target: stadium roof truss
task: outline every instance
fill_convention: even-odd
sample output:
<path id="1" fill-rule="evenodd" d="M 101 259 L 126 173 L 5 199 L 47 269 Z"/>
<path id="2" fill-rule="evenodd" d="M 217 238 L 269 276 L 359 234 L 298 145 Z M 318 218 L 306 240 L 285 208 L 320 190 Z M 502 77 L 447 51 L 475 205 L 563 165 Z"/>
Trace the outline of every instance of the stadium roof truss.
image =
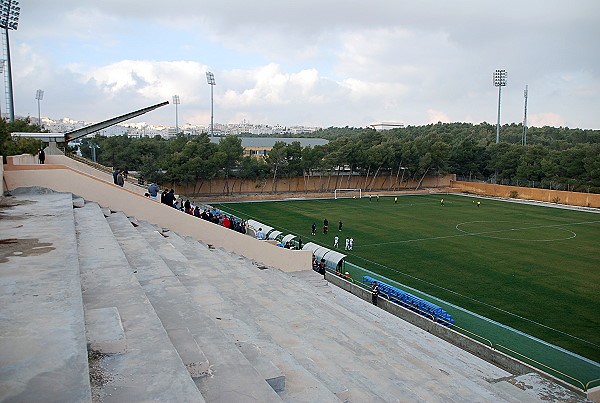
<path id="1" fill-rule="evenodd" d="M 41 140 L 44 142 L 55 142 L 60 143 L 72 141 L 96 132 L 146 113 L 158 108 L 170 104 L 166 101 L 161 103 L 144 108 L 115 117 L 77 129 L 62 133 L 35 133 L 15 132 L 11 133 L 11 137 L 23 137 Z"/>

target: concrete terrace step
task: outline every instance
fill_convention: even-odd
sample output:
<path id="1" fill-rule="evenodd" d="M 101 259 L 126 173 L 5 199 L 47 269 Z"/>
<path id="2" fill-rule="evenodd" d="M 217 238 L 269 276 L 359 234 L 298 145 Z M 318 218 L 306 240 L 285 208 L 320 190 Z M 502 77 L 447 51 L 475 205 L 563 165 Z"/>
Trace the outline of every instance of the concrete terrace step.
<path id="1" fill-rule="evenodd" d="M 279 397 L 258 373 L 233 343 L 222 332 L 213 319 L 202 312 L 194 302 L 193 298 L 156 251 L 157 248 L 164 249 L 173 248 L 167 243 L 152 246 L 147 242 L 122 213 L 116 213 L 107 218 L 116 238 L 125 252 L 130 263 L 137 271 L 136 275 L 145 292 L 167 329 L 187 327 L 210 362 L 210 375 L 194 379 L 207 402 L 254 401 L 258 402 L 281 401 Z"/>
<path id="2" fill-rule="evenodd" d="M 79 248 L 79 255 L 82 277 L 81 288 L 86 309 L 90 310 L 115 306 L 121 318 L 126 338 L 126 353 L 100 357 L 98 362 L 91 362 L 93 374 L 97 384 L 95 388 L 95 400 L 122 402 L 146 402 L 150 401 L 173 402 L 188 401 L 203 402 L 204 400 L 172 344 L 161 322 L 135 277 L 132 269 L 109 227 L 103 214 L 97 204 L 87 202 L 84 207 L 75 211 Z"/>
<path id="3" fill-rule="evenodd" d="M 291 320 L 281 313 L 285 304 L 293 311 L 299 311 L 303 316 L 306 312 L 310 312 L 315 308 L 305 299 L 312 300 L 309 295 L 319 293 L 315 288 L 302 281 L 294 285 L 290 283 L 290 278 L 283 275 L 283 282 L 273 281 L 273 272 L 282 273 L 277 270 L 260 270 L 249 261 L 215 248 L 213 252 L 218 255 L 224 270 L 230 278 L 236 275 L 244 276 L 245 279 L 229 298 L 238 298 L 238 311 L 222 315 L 231 322 L 235 322 L 235 329 L 230 329 L 233 337 L 240 338 L 245 337 L 252 340 L 259 335 L 264 338 L 266 334 L 279 345 L 279 349 L 291 352 L 301 364 L 329 388 L 331 392 L 350 401 L 371 400 L 375 401 L 381 399 L 376 393 L 386 396 L 386 400 L 395 400 L 384 388 L 376 392 L 369 390 L 370 381 L 363 379 L 362 387 L 355 387 L 360 384 L 360 374 L 356 374 L 350 381 L 344 374 L 343 368 L 337 367 L 335 360 L 321 361 L 318 357 L 323 345 L 336 344 L 335 340 L 331 340 L 327 337 L 323 338 L 316 344 L 306 343 L 307 338 L 296 338 L 297 333 L 308 330 L 312 333 L 311 314 L 296 320 L 289 330 L 285 329 L 285 322 Z M 320 336 L 328 331 L 322 328 L 314 331 Z M 293 286 L 299 287 L 298 294 L 290 293 Z M 265 277 L 259 280 L 251 280 L 252 276 Z M 251 329 L 253 323 L 259 324 L 258 329 Z M 271 326 L 270 321 L 274 319 L 279 324 Z M 304 345 L 295 352 L 294 347 Z M 229 287 L 219 287 L 222 292 Z M 188 239 L 189 243 L 194 244 L 193 240 Z M 234 319 L 228 315 L 237 315 Z M 292 318 L 298 314 L 291 314 Z M 311 359 L 305 358 L 314 355 Z"/>
<path id="4" fill-rule="evenodd" d="M 154 244 L 158 251 L 165 251 L 163 258 L 193 295 L 198 306 L 215 318 L 223 331 L 238 344 L 252 344 L 261 352 L 260 357 L 250 356 L 251 351 L 241 350 L 265 378 L 273 379 L 270 373 L 264 372 L 263 364 L 271 362 L 285 374 L 286 379 L 285 390 L 278 393 L 284 401 L 297 402 L 339 402 L 340 400 L 303 367 L 287 352 L 276 344 L 251 321 L 247 322 L 233 318 L 235 312 L 244 317 L 245 301 L 234 302 L 223 293 L 224 284 L 230 282 L 239 283 L 240 280 L 232 277 L 214 251 L 201 244 L 196 248 L 173 232 L 168 232 L 165 239 L 156 235 L 161 231 L 156 227 L 143 221 L 137 229 L 148 237 L 156 237 L 160 242 Z M 172 247 L 160 247 L 166 240 Z M 179 255 L 175 254 L 174 249 L 180 251 Z"/>
<path id="5" fill-rule="evenodd" d="M 72 195 L 23 189 L 12 192 L 13 196 L 2 198 L 0 229 L 2 240 L 0 247 L 0 291 L 0 401 L 18 401 L 27 402 L 46 401 L 87 402 L 91 401 L 82 299 L 73 214 Z"/>
<path id="6" fill-rule="evenodd" d="M 321 362 L 317 365 L 305 360 L 306 367 L 313 366 L 323 381 L 330 381 L 330 389 L 342 397 L 338 381 L 333 374 L 348 374 L 352 385 L 360 385 L 360 375 L 353 372 L 372 372 L 369 382 L 375 385 L 374 394 L 392 390 L 392 395 L 379 396 L 387 400 L 399 395 L 419 399 L 452 399 L 456 396 L 465 399 L 484 400 L 488 398 L 495 400 L 512 400 L 511 396 L 499 392 L 483 378 L 498 378 L 509 374 L 459 349 L 348 294 L 338 294 L 337 299 L 350 298 L 341 304 L 331 297 L 324 299 L 320 292 L 317 296 L 317 305 L 301 307 L 308 294 L 315 294 L 302 286 L 296 292 L 289 274 L 274 270 L 269 282 L 260 284 L 258 288 L 265 295 L 277 288 L 275 276 L 288 277 L 285 287 L 279 290 L 283 297 L 256 295 L 250 281 L 242 281 L 244 288 L 238 290 L 236 294 L 244 296 L 246 308 L 239 311 L 238 321 L 250 316 L 268 333 L 289 351 L 298 350 L 297 357 L 310 356 L 311 352 L 318 351 L 345 368 L 335 370 L 335 364 Z M 221 254 L 224 265 L 231 274 L 240 274 L 243 270 L 235 268 L 236 260 L 229 260 Z M 311 329 L 296 340 L 290 335 Z M 323 333 L 330 336 L 320 340 L 313 333 Z M 247 267 L 248 271 L 266 273 L 253 267 Z M 308 341 L 304 351 L 297 347 Z M 386 316 L 384 320 L 371 320 L 382 315 Z M 287 305 L 287 311 L 279 313 L 279 309 Z M 288 330 L 282 330 L 287 322 L 291 324 Z M 262 288 L 266 283 L 270 285 L 266 291 Z M 331 368 L 328 375 L 322 368 Z M 325 352 L 319 349 L 326 345 Z M 367 385 L 361 392 L 369 390 Z M 220 287 L 222 292 L 228 288 Z M 387 329 L 385 323 L 391 324 Z"/>

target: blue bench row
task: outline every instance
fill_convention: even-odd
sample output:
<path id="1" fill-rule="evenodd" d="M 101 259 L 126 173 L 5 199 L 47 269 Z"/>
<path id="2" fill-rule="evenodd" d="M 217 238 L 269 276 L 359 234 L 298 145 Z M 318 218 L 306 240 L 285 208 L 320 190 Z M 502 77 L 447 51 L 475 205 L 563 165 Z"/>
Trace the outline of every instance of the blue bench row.
<path id="1" fill-rule="evenodd" d="M 394 287 L 368 276 L 363 276 L 363 284 L 368 287 L 372 287 L 376 283 L 381 294 L 385 294 L 388 298 L 402 306 L 412 310 L 422 315 L 430 318 L 446 326 L 452 326 L 454 323 L 452 316 L 442 308 L 434 304 Z"/>

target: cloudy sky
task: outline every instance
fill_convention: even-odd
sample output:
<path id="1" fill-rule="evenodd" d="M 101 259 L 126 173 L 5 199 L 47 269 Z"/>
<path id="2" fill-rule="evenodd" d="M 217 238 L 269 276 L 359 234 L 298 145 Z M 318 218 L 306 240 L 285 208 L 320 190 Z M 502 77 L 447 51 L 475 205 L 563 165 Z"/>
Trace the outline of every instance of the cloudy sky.
<path id="1" fill-rule="evenodd" d="M 214 98 L 215 122 L 321 126 L 365 126 L 382 121 L 418 125 L 441 121 L 496 122 L 498 92 L 491 79 L 494 69 L 508 70 L 508 85 L 502 91 L 502 123 L 523 122 L 525 84 L 529 86 L 528 124 L 600 129 L 600 0 L 507 0 L 501 1 L 391 0 L 232 0 L 210 1 L 184 0 L 165 1 L 149 0 L 20 0 L 21 13 L 18 31 L 10 31 L 16 115 L 37 117 L 36 89 L 43 89 L 42 116 L 98 121 L 180 96 L 179 124 L 210 124 L 210 89 L 204 73 L 211 70 L 215 76 Z M 168 105 L 132 121 L 175 125 L 175 106 Z M 7 104 L 2 96 L 2 111 Z"/>

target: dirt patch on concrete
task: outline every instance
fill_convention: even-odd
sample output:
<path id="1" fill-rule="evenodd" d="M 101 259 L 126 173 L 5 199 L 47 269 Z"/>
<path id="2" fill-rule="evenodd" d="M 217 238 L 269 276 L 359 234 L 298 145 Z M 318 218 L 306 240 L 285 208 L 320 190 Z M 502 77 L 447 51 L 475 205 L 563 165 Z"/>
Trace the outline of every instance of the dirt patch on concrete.
<path id="1" fill-rule="evenodd" d="M 20 205 L 26 205 L 34 203 L 33 201 L 25 200 L 18 200 L 13 197 L 0 197 L 0 219 L 9 220 L 20 220 L 24 218 L 20 216 L 12 216 L 7 214 L 2 210 L 8 210 Z"/>
<path id="2" fill-rule="evenodd" d="M 0 263 L 6 263 L 10 258 L 17 257 L 22 257 L 39 255 L 47 253 L 55 249 L 52 243 L 42 242 L 35 238 L 31 239 L 27 238 L 24 239 L 12 238 L 0 239 Z"/>

